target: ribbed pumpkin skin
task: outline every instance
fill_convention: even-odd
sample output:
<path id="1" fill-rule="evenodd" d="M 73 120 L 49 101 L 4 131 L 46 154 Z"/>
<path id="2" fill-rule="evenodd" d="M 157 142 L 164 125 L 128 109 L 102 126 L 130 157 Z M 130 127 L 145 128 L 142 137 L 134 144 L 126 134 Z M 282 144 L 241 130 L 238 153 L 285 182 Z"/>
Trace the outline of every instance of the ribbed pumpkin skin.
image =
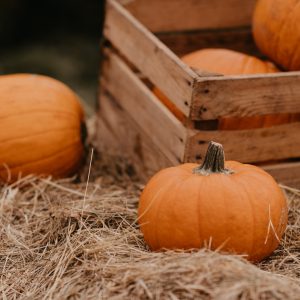
<path id="1" fill-rule="evenodd" d="M 248 255 L 248 259 L 252 261 L 259 261 L 273 252 L 277 247 L 286 227 L 287 221 L 287 205 L 284 195 L 272 177 L 257 167 L 232 161 L 228 161 L 225 166 L 236 173 L 228 175 L 222 174 L 215 174 L 204 176 L 191 173 L 197 165 L 191 163 L 165 169 L 159 172 L 149 181 L 141 195 L 138 212 L 140 227 L 146 242 L 152 250 L 169 249 L 185 249 L 200 248 L 211 243 L 212 250 L 220 248 L 225 251 Z M 277 233 L 271 227 L 270 219 Z"/>
<path id="2" fill-rule="evenodd" d="M 193 52 L 182 57 L 182 60 L 188 65 L 193 68 L 210 72 L 226 75 L 258 74 L 261 73 L 273 73 L 280 72 L 273 63 L 267 61 L 263 61 L 255 57 L 234 51 L 225 49 L 205 49 Z M 300 114 L 281 114 L 277 115 L 258 116 L 239 118 L 221 118 L 219 121 L 219 129 L 224 130 L 252 129 L 256 128 L 269 127 L 296 121 L 300 121 Z M 160 100 L 181 122 L 185 122 L 185 116 L 161 91 L 156 88 L 153 91 Z"/>
<path id="3" fill-rule="evenodd" d="M 300 38 L 300 2 L 297 0 L 258 0 L 255 9 L 253 19 L 253 34 L 256 43 L 261 52 L 265 54 L 271 59 L 286 70 L 300 70 L 300 48 L 299 44 Z"/>
<path id="4" fill-rule="evenodd" d="M 62 177 L 70 175 L 77 170 L 81 162 L 84 148 L 81 136 L 82 125 L 84 124 L 84 113 L 76 95 L 72 90 L 57 80 L 44 76 L 29 74 L 14 74 L 1 76 L 0 77 L 0 180 L 5 181 L 15 181 L 20 175 L 23 176 L 30 174 L 43 175 L 52 175 L 55 177 Z M 10 174 L 8 174 L 7 167 L 9 168 Z"/>

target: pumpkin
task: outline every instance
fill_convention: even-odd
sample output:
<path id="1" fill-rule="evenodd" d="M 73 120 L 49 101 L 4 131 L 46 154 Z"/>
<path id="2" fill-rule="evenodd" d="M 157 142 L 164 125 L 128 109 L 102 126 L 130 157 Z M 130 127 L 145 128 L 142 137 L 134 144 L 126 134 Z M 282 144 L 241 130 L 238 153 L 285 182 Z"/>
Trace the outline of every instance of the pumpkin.
<path id="1" fill-rule="evenodd" d="M 43 175 L 52 175 L 56 177 L 68 176 L 74 173 L 80 165 L 84 151 L 83 134 L 85 130 L 83 110 L 76 94 L 64 84 L 54 79 L 44 76 L 28 74 L 12 74 L 0 76 L 0 181 L 13 181 L 28 174 Z"/>
<path id="2" fill-rule="evenodd" d="M 223 146 L 211 141 L 202 165 L 188 163 L 164 169 L 155 174 L 146 185 L 140 197 L 138 212 L 138 221 L 145 240 L 151 249 L 155 251 L 163 249 L 181 249 L 186 250 L 200 248 L 209 244 L 212 250 L 219 249 L 225 252 L 246 255 L 250 261 L 259 261 L 271 254 L 277 247 L 287 225 L 287 203 L 284 195 L 272 176 L 258 167 L 229 160 L 225 164 Z"/>
<path id="3" fill-rule="evenodd" d="M 272 62 L 266 61 L 261 60 L 253 56 L 227 49 L 216 49 L 210 48 L 196 51 L 188 54 L 182 57 L 182 60 L 188 65 L 196 69 L 205 70 L 214 73 L 220 73 L 225 75 L 248 74 L 271 73 L 280 72 L 277 68 Z"/>
<path id="4" fill-rule="evenodd" d="M 261 60 L 255 57 L 251 56 L 231 50 L 223 49 L 205 49 L 193 52 L 182 57 L 183 62 L 195 69 L 226 75 L 251 74 L 264 73 L 272 73 L 279 72 L 275 65 L 270 62 Z M 219 129 L 224 130 L 249 129 L 267 127 L 283 124 L 300 120 L 300 115 L 283 113 L 283 114 L 260 116 L 255 116 L 240 118 L 219 118 Z M 154 87 L 153 92 L 158 98 L 181 122 L 185 122 L 186 118 L 182 112 L 158 89 Z"/>
<path id="5" fill-rule="evenodd" d="M 260 51 L 286 70 L 300 70 L 300 48 L 299 44 L 300 38 L 300 4 L 298 0 L 258 0 L 255 9 L 253 17 L 253 31 L 254 39 Z"/>

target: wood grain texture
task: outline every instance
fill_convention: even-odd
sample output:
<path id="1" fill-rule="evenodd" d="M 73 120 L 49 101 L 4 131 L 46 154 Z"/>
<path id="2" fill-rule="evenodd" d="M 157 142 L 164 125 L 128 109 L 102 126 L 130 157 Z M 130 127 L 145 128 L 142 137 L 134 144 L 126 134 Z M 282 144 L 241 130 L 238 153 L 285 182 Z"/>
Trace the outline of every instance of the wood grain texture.
<path id="1" fill-rule="evenodd" d="M 191 52 L 196 51 L 200 49 L 207 48 L 224 48 L 242 52 L 257 56 L 262 58 L 262 55 L 258 50 L 253 40 L 252 36 L 251 27 L 238 27 L 238 28 L 211 30 L 200 30 L 179 32 L 175 32 L 159 33 L 155 35 L 175 53 L 180 57 Z"/>
<path id="2" fill-rule="evenodd" d="M 114 0 L 108 0 L 107 5 L 106 18 L 104 30 L 105 37 L 132 63 L 159 88 L 165 93 L 176 106 L 180 108 L 185 115 L 189 115 L 189 107 L 192 96 L 193 84 L 197 74 L 187 66 L 168 48 L 146 28 L 143 26 L 124 8 Z"/>
<path id="3" fill-rule="evenodd" d="M 98 143 L 100 148 L 112 152 L 114 148 L 119 154 L 132 160 L 141 176 L 145 180 L 159 169 L 185 161 L 200 162 L 205 152 L 209 141 L 214 140 L 223 144 L 226 152 L 226 158 L 246 162 L 263 164 L 267 161 L 282 160 L 300 157 L 299 123 L 295 123 L 251 130 L 222 131 L 212 130 L 215 120 L 224 117 L 241 117 L 271 114 L 300 112 L 300 72 L 279 73 L 267 75 L 219 76 L 188 68 L 177 56 L 203 47 L 224 47 L 252 54 L 257 52 L 248 28 L 255 0 L 244 1 L 236 0 L 153 0 L 150 5 L 148 0 L 119 0 L 126 8 L 122 7 L 116 0 L 108 0 L 106 21 L 104 35 L 126 60 L 111 52 L 107 53 L 102 72 L 101 84 L 102 88 L 98 124 Z M 264 168 L 280 182 L 293 185 L 300 183 L 300 162 L 264 166 Z M 186 124 L 186 128 L 163 106 L 141 80 L 156 85 L 190 120 Z M 197 124 L 201 130 L 191 129 L 188 124 Z M 156 32 L 161 41 L 150 32 L 147 27 Z M 130 63 L 139 74 L 134 73 L 129 67 Z M 134 16 L 143 21 L 142 25 Z M 131 10 L 133 17 L 126 9 Z"/>
<path id="4" fill-rule="evenodd" d="M 141 180 L 146 181 L 156 172 L 161 169 L 173 165 L 171 161 L 164 155 L 158 147 L 152 143 L 140 128 L 138 124 L 135 123 L 123 108 L 119 106 L 113 98 L 103 89 L 99 97 L 99 104 L 100 108 L 97 119 L 96 142 L 97 140 L 96 147 L 101 152 L 108 153 L 112 156 L 121 157 L 127 160 L 127 164 L 133 166 L 136 173 Z"/>
<path id="5" fill-rule="evenodd" d="M 100 104 L 100 108 L 97 119 L 96 138 L 96 146 L 99 151 L 104 152 L 123 157 L 128 160 L 128 164 L 132 164 L 140 179 L 146 182 L 154 173 L 163 168 L 174 165 L 153 143 L 149 143 L 149 140 L 139 128 L 139 125 L 134 122 L 128 115 L 103 89 L 99 98 Z M 271 165 L 260 166 L 269 173 L 280 183 L 293 187 L 300 187 L 300 162 L 289 162 Z"/>
<path id="6" fill-rule="evenodd" d="M 131 70 L 122 60 L 118 55 L 109 50 L 106 53 L 106 58 L 103 65 L 101 83 L 111 93 L 119 104 L 141 128 L 149 138 L 149 141 L 157 145 L 166 156 L 175 164 L 183 161 L 185 144 L 187 136 L 187 132 L 185 128 L 154 95 L 136 75 Z"/>
<path id="7" fill-rule="evenodd" d="M 258 115 L 300 112 L 300 72 L 288 72 L 286 73 L 263 74 L 253 75 L 229 76 L 205 78 L 199 78 L 195 86 L 191 110 L 191 119 L 196 120 L 200 120 L 217 119 L 221 117 L 241 117 Z"/>
<path id="8" fill-rule="evenodd" d="M 300 123 L 292 123 L 288 124 L 266 128 L 247 130 L 225 131 L 191 131 L 191 136 L 187 143 L 187 148 L 185 158 L 185 160 L 190 162 L 199 161 L 204 157 L 209 141 L 215 141 L 223 144 L 227 160 L 235 160 L 250 163 L 277 160 L 300 157 L 300 141 L 299 137 L 300 127 Z"/>
<path id="9" fill-rule="evenodd" d="M 300 188 L 300 162 L 285 162 L 287 163 L 282 163 L 273 165 L 263 166 L 262 168 L 270 174 L 276 179 L 276 181 L 285 185 L 292 187 Z"/>
<path id="10" fill-rule="evenodd" d="M 255 0 L 184 0 L 119 0 L 130 12 L 152 31 L 156 32 L 161 31 L 179 31 L 206 28 L 220 28 L 242 26 L 249 25 L 251 22 L 252 15 L 254 8 Z"/>

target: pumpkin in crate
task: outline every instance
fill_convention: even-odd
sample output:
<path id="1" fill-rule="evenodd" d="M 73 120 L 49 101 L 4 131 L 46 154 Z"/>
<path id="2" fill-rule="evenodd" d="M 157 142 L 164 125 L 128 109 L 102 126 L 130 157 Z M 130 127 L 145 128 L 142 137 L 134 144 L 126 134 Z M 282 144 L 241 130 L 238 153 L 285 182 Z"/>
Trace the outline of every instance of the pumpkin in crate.
<path id="1" fill-rule="evenodd" d="M 203 49 L 188 54 L 182 57 L 183 62 L 184 62 L 192 68 L 196 70 L 205 71 L 213 73 L 218 73 L 224 75 L 235 75 L 269 73 L 273 73 L 280 72 L 272 62 L 261 60 L 253 56 L 226 49 Z M 268 127 L 283 124 L 300 120 L 300 114 L 288 114 L 275 115 L 255 116 L 240 118 L 219 118 L 219 129 L 224 130 L 251 129 L 255 128 Z M 185 122 L 185 116 L 156 86 L 153 91 L 154 93 L 160 100 L 181 122 Z"/>
<path id="2" fill-rule="evenodd" d="M 300 48 L 299 44 L 300 38 L 300 4 L 298 0 L 258 0 L 255 9 L 253 19 L 253 31 L 254 39 L 258 47 L 262 52 L 279 65 L 280 65 L 287 70 L 300 70 Z"/>
<path id="3" fill-rule="evenodd" d="M 28 174 L 45 175 L 52 175 L 56 177 L 63 177 L 73 174 L 80 165 L 84 151 L 83 134 L 85 130 L 84 115 L 82 107 L 76 94 L 64 84 L 54 79 L 44 76 L 29 74 L 13 74 L 0 76 L 0 180 L 10 182 Z"/>
<path id="4" fill-rule="evenodd" d="M 211 142 L 208 148 L 206 156 L 202 165 L 188 163 L 164 169 L 152 177 L 141 194 L 138 211 L 138 220 L 146 242 L 152 250 L 169 249 L 193 249 L 200 248 L 206 245 L 214 249 L 219 249 L 225 252 L 243 254 L 251 261 L 259 261 L 271 254 L 278 246 L 287 224 L 287 204 L 284 194 L 275 181 L 270 175 L 258 167 L 233 161 L 225 162 L 223 149 L 220 144 Z"/>

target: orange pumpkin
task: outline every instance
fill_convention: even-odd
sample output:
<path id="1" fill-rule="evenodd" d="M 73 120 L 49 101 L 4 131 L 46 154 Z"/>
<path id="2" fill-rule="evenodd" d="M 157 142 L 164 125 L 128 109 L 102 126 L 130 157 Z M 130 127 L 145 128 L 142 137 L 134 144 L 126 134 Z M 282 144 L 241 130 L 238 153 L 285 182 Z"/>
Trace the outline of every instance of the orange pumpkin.
<path id="1" fill-rule="evenodd" d="M 82 134 L 85 128 L 84 121 L 84 114 L 78 98 L 74 92 L 62 83 L 49 77 L 29 74 L 0 75 L 0 181 L 13 181 L 28 174 L 45 175 L 52 175 L 56 177 L 61 177 L 73 174 L 78 168 L 82 160 L 84 149 Z"/>
<path id="2" fill-rule="evenodd" d="M 259 49 L 271 59 L 279 65 L 280 65 L 287 70 L 300 70 L 300 48 L 299 44 L 300 38 L 300 5 L 298 0 L 258 0 L 255 9 L 253 19 L 253 33 L 255 41 Z"/>
<path id="3" fill-rule="evenodd" d="M 191 249 L 200 248 L 206 245 L 210 245 L 212 249 L 220 249 L 225 252 L 243 254 L 251 261 L 259 261 L 272 253 L 277 247 L 287 225 L 287 204 L 284 194 L 270 175 L 258 167 L 228 160 L 224 165 L 224 154 L 222 145 L 212 142 L 209 146 L 204 162 L 201 166 L 190 163 L 164 169 L 152 177 L 141 194 L 138 211 L 138 220 L 146 242 L 152 250 L 169 249 Z"/>
<path id="4" fill-rule="evenodd" d="M 208 72 L 218 73 L 226 75 L 248 74 L 271 73 L 280 72 L 272 62 L 267 61 L 263 61 L 253 56 L 227 49 L 202 49 L 183 56 L 182 59 L 186 64 L 196 69 L 210 71 Z"/>
<path id="5" fill-rule="evenodd" d="M 261 60 L 255 57 L 234 51 L 225 49 L 205 49 L 193 52 L 182 57 L 183 61 L 192 68 L 225 75 L 251 74 L 266 73 L 272 73 L 279 72 L 275 65 L 270 62 Z M 245 129 L 249 129 L 274 126 L 300 120 L 300 115 L 284 114 L 276 115 L 258 116 L 239 118 L 221 118 L 219 121 L 219 129 L 224 130 Z M 185 116 L 161 91 L 156 88 L 153 91 L 160 100 L 182 123 L 186 120 Z"/>

